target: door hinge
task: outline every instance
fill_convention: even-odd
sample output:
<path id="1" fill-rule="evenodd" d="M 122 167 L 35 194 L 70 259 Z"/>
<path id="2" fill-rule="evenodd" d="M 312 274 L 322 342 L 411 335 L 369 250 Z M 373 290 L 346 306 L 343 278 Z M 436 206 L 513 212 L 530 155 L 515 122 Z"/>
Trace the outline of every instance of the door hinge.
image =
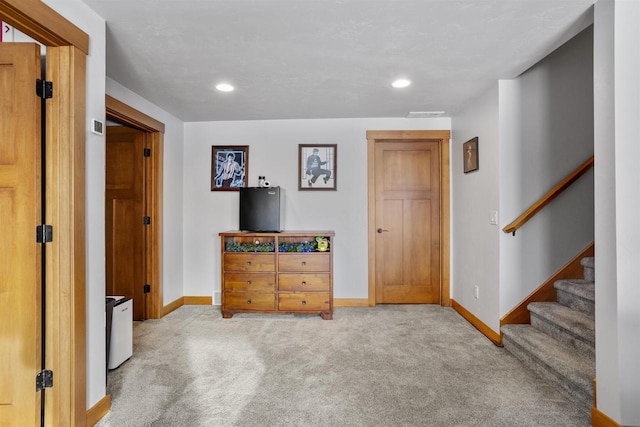
<path id="1" fill-rule="evenodd" d="M 36 391 L 41 391 L 46 388 L 50 388 L 53 387 L 53 372 L 50 370 L 43 370 L 36 375 Z"/>
<path id="2" fill-rule="evenodd" d="M 151 155 L 151 149 L 149 148 L 144 148 L 143 153 L 144 157 L 150 157 Z"/>
<path id="3" fill-rule="evenodd" d="M 144 216 L 143 219 L 143 224 L 145 225 L 149 225 L 151 221 L 150 222 L 150 217 L 148 216 Z"/>
<path id="4" fill-rule="evenodd" d="M 37 243 L 48 243 L 53 241 L 53 227 L 50 225 L 43 224 L 36 227 L 36 237 Z"/>
<path id="5" fill-rule="evenodd" d="M 144 291 L 145 295 L 146 293 L 150 293 L 151 289 L 150 284 L 145 284 L 144 287 Z"/>
<path id="6" fill-rule="evenodd" d="M 37 96 L 43 99 L 49 99 L 53 97 L 53 82 L 44 80 L 38 79 L 36 81 L 36 92 Z"/>

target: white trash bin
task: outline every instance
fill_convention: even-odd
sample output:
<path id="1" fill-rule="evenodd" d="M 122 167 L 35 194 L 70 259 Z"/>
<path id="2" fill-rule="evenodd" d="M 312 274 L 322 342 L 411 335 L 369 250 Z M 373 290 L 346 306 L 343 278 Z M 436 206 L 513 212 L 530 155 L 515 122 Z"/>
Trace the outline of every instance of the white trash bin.
<path id="1" fill-rule="evenodd" d="M 133 326 L 133 299 L 122 296 L 107 296 L 115 299 L 112 316 L 109 352 L 108 365 L 108 369 L 114 369 L 118 367 L 132 356 Z"/>

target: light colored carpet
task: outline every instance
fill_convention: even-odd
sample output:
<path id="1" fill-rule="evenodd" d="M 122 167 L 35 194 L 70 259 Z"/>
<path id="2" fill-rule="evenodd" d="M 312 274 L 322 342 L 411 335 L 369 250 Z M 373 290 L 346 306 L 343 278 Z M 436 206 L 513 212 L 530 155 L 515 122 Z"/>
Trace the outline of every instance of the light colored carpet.
<path id="1" fill-rule="evenodd" d="M 325 321 L 316 316 L 268 315 L 236 315 L 231 319 L 222 319 L 217 306 L 184 306 L 159 320 L 150 320 L 134 325 L 134 356 L 109 374 L 108 392 L 111 396 L 111 410 L 97 426 L 506 426 L 590 426 L 589 415 L 580 410 L 557 389 L 540 378 L 504 349 L 495 346 L 451 309 L 433 305 L 380 305 L 374 308 L 337 308 L 332 321 Z"/>

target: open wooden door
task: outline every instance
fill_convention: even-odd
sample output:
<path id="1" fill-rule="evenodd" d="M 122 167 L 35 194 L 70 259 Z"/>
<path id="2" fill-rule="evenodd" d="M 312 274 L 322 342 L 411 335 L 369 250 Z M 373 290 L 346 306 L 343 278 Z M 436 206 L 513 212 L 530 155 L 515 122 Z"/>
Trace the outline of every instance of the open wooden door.
<path id="1" fill-rule="evenodd" d="M 144 246 L 145 260 L 145 268 L 144 319 L 160 319 L 163 315 L 162 276 L 162 231 L 163 157 L 163 140 L 165 128 L 164 124 L 110 96 L 105 96 L 106 115 L 108 120 L 122 124 L 122 130 L 113 132 L 113 136 L 120 132 L 130 135 L 126 138 L 139 138 L 142 132 L 144 139 L 144 176 L 138 178 L 144 181 L 144 198 L 145 214 L 150 223 L 144 226 L 145 238 Z M 119 174 L 118 170 L 127 166 L 118 164 L 118 159 L 107 159 L 107 173 Z M 115 182 L 122 178 L 111 178 L 107 177 L 107 186 L 106 191 L 110 192 Z M 110 125 L 107 129 L 107 146 L 109 146 L 111 130 L 117 128 Z M 139 146 L 130 154 L 139 156 Z M 113 268 L 107 259 L 107 274 Z M 107 241 L 107 257 L 112 250 Z M 114 291 L 107 286 L 107 293 L 112 295 Z M 132 164 L 140 161 L 132 158 L 128 163 Z M 111 235 L 112 231 L 107 224 L 107 235 Z M 107 200 L 107 206 L 111 206 L 111 201 Z"/>
<path id="2" fill-rule="evenodd" d="M 41 100 L 36 96 L 35 83 L 41 74 L 39 45 L 30 43 L 0 43 L 0 296 L 0 425 L 31 426 L 40 425 L 41 409 L 41 393 L 36 391 L 36 376 L 41 370 L 41 323 L 42 319 L 41 268 L 41 247 L 36 241 L 36 228 L 41 222 Z"/>
<path id="3" fill-rule="evenodd" d="M 146 273 L 145 215 L 146 217 L 145 194 L 146 187 L 144 150 L 146 146 L 146 132 L 123 126 L 108 126 L 106 142 L 106 177 L 105 210 L 106 244 L 106 289 L 107 295 L 123 296 L 133 298 L 133 320 L 146 320 L 146 314 L 144 292 Z"/>
<path id="4" fill-rule="evenodd" d="M 26 181 L 12 188 L 12 177 L 29 180 L 29 176 L 17 173 L 24 165 L 39 161 L 43 172 L 36 166 L 37 178 L 44 182 L 46 164 L 46 222 L 53 227 L 53 241 L 38 256 L 46 261 L 46 277 L 46 365 L 54 374 L 54 386 L 46 389 L 44 425 L 83 426 L 87 424 L 86 389 L 87 384 L 86 325 L 85 210 L 86 56 L 89 51 L 89 36 L 40 0 L 0 0 L 0 19 L 47 47 L 47 79 L 53 83 L 53 98 L 47 99 L 46 134 L 46 159 L 31 157 L 18 167 L 6 162 L 30 145 L 11 144 L 5 136 L 17 130 L 21 140 L 33 132 L 40 132 L 41 120 L 23 121 L 29 115 L 16 106 L 2 91 L 0 99 L 0 186 L 3 196 L 0 218 L 0 271 L 0 330 L 0 425 L 30 426 L 36 423 L 32 401 L 24 407 L 19 419 L 5 423 L 3 412 L 11 416 L 13 410 L 5 404 L 5 396 L 20 398 L 14 391 L 25 390 L 29 396 L 37 395 L 39 408 L 41 393 L 36 393 L 33 373 L 7 390 L 6 383 L 19 374 L 5 369 L 22 370 L 34 365 L 39 373 L 43 363 L 31 362 L 31 357 L 41 358 L 42 344 L 35 344 L 31 327 L 18 331 L 18 323 L 30 322 L 30 309 L 45 297 L 26 287 L 13 296 L 9 294 L 19 282 L 30 281 L 21 276 L 16 283 L 5 271 L 17 276 L 23 273 L 16 260 L 18 247 L 7 242 L 16 236 L 28 245 L 35 243 L 35 230 L 32 224 L 24 234 L 21 230 L 5 234 L 5 230 L 22 226 L 28 219 L 21 214 L 31 215 L 32 209 L 18 210 L 20 192 L 34 192 L 34 200 L 40 200 L 32 189 L 37 187 Z M 16 71 L 15 64 L 3 61 L 0 86 L 6 89 L 6 78 Z M 11 305 L 11 313 L 16 315 L 8 325 L 5 321 L 6 304 Z M 26 82 L 30 95 L 36 88 L 30 76 Z M 19 72 L 14 75 L 19 82 L 27 75 Z M 5 350 L 5 339 L 11 340 L 13 347 Z M 40 67 L 36 66 L 35 75 L 40 75 Z M 19 405 L 20 399 L 12 401 Z M 31 293 L 29 299 L 24 292 Z"/>

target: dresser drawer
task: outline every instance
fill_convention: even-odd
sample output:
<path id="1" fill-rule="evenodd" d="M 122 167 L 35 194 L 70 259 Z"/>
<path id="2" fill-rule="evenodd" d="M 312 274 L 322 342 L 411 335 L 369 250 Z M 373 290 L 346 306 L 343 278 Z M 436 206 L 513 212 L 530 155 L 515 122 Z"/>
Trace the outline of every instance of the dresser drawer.
<path id="1" fill-rule="evenodd" d="M 326 254 L 307 253 L 305 254 L 280 254 L 278 258 L 278 271 L 301 272 L 330 272 L 330 254 L 326 253 Z"/>
<path id="2" fill-rule="evenodd" d="M 326 311 L 330 310 L 330 293 L 286 293 L 282 292 L 279 293 L 278 306 L 278 310 L 283 311 Z"/>
<path id="3" fill-rule="evenodd" d="M 252 254 L 240 253 L 224 253 L 224 270 L 229 271 L 252 272 L 254 271 L 275 272 L 275 254 L 258 254 L 250 253 Z"/>
<path id="4" fill-rule="evenodd" d="M 275 309 L 275 293 L 241 292 L 225 292 L 224 296 L 225 298 L 223 310 L 241 310 L 260 311 L 262 310 L 271 311 Z"/>
<path id="5" fill-rule="evenodd" d="M 330 273 L 281 273 L 279 276 L 279 285 L 278 287 L 280 291 L 299 292 L 315 292 L 320 291 L 329 292 L 330 288 Z"/>
<path id="6" fill-rule="evenodd" d="M 260 291 L 275 292 L 275 287 L 276 277 L 275 273 L 224 273 L 224 290 L 241 291 Z"/>

